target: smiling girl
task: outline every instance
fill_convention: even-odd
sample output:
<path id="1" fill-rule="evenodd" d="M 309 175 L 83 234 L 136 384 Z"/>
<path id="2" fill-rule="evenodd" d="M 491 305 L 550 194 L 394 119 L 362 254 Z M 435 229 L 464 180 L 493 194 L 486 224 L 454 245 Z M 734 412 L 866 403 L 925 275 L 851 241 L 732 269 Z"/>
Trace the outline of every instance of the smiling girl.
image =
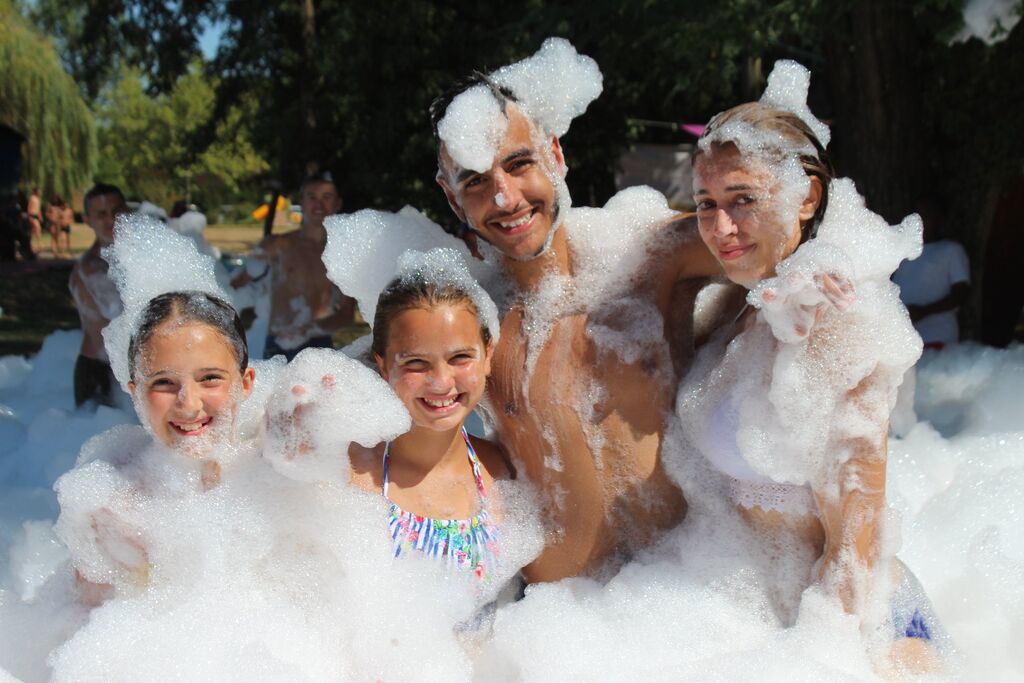
<path id="1" fill-rule="evenodd" d="M 352 483 L 365 490 L 378 491 L 388 500 L 388 528 L 396 557 L 408 553 L 420 553 L 441 559 L 446 565 L 473 572 L 481 581 L 489 579 L 497 559 L 499 537 L 492 495 L 495 481 L 510 478 L 501 450 L 494 444 L 469 435 L 463 423 L 483 396 L 494 346 L 489 326 L 468 288 L 454 281 L 437 281 L 416 272 L 393 280 L 379 297 L 373 328 L 372 354 L 380 373 L 401 400 L 412 418 L 412 429 L 393 440 L 367 449 L 354 443 L 349 452 L 353 468 Z"/>
<path id="2" fill-rule="evenodd" d="M 234 309 L 218 297 L 200 292 L 171 292 L 152 299 L 142 315 L 138 329 L 129 344 L 130 374 L 129 390 L 146 427 L 162 443 L 202 461 L 215 446 L 233 442 L 236 438 L 235 419 L 238 403 L 251 393 L 256 372 L 248 364 L 248 355 L 243 326 Z"/>
<path id="3" fill-rule="evenodd" d="M 185 499 L 220 486 L 223 467 L 235 461 L 246 446 L 239 438 L 236 423 L 239 404 L 251 393 L 256 372 L 249 365 L 244 329 L 234 309 L 220 298 L 204 292 L 171 292 L 154 297 L 145 307 L 128 345 L 129 389 L 148 437 L 136 427 L 121 427 L 94 438 L 84 448 L 77 467 L 60 478 L 55 486 L 62 511 L 55 530 L 69 548 L 84 603 L 97 604 L 112 588 L 148 585 L 152 566 L 152 534 L 159 534 L 161 522 L 153 518 L 153 510 L 164 504 L 179 505 Z"/>

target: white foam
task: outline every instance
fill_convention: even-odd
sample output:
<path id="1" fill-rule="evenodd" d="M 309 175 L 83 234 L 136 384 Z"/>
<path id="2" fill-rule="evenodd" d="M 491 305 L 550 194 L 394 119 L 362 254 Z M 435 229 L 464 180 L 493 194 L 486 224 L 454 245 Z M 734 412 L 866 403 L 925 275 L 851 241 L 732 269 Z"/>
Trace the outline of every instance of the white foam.
<path id="1" fill-rule="evenodd" d="M 372 325 L 375 317 L 377 301 L 385 286 L 399 274 L 401 258 L 406 251 L 426 252 L 439 247 L 444 248 L 451 265 L 446 268 L 453 273 L 465 267 L 472 279 L 478 282 L 487 282 L 492 276 L 492 268 L 473 257 L 464 243 L 444 232 L 442 228 L 411 207 L 404 207 L 398 214 L 368 209 L 351 214 L 334 215 L 325 219 L 327 243 L 322 257 L 330 279 L 343 293 L 356 299 L 362 317 Z M 482 312 L 489 308 L 481 297 L 477 308 Z M 490 330 L 497 337 L 499 330 L 496 324 Z M 469 284 L 467 277 L 460 276 L 462 282 Z M 460 260 L 464 266 L 455 266 L 455 260 Z M 488 319 L 488 324 L 494 323 L 494 319 Z"/>
<path id="2" fill-rule="evenodd" d="M 1018 2 L 1014 0 L 967 0 L 963 6 L 963 16 L 964 26 L 954 37 L 951 42 L 963 42 L 975 37 L 989 45 L 993 45 L 1006 39 L 1020 20 L 1022 13 Z"/>
<path id="3" fill-rule="evenodd" d="M 560 137 L 567 132 L 572 120 L 584 112 L 591 102 L 601 94 L 604 79 L 594 60 L 578 53 L 566 39 L 549 37 L 535 55 L 516 63 L 503 67 L 489 75 L 494 82 L 511 90 L 524 114 L 538 125 L 545 135 Z M 461 93 L 453 99 L 438 126 L 438 133 L 452 159 L 463 168 L 483 172 L 490 168 L 508 125 L 507 117 L 487 85 L 477 85 Z"/>
<path id="4" fill-rule="evenodd" d="M 350 471 L 347 450 L 352 442 L 369 447 L 396 437 L 410 429 L 411 420 L 403 404 L 376 372 L 343 354 L 324 349 L 305 349 L 278 376 L 268 403 L 268 427 L 265 440 L 265 456 L 278 472 L 299 481 L 348 483 Z"/>
<path id="5" fill-rule="evenodd" d="M 830 141 L 830 128 L 812 114 L 807 104 L 810 81 L 810 72 L 797 62 L 790 60 L 778 60 L 768 78 L 766 89 L 761 98 L 760 102 L 766 105 L 794 113 L 809 126 L 823 147 L 827 147 Z"/>
<path id="6" fill-rule="evenodd" d="M 115 376 L 125 390 L 130 380 L 128 349 L 130 340 L 140 323 L 140 318 L 150 300 L 164 293 L 179 291 L 198 291 L 214 295 L 229 303 L 233 301 L 217 280 L 214 260 L 210 255 L 200 254 L 192 240 L 175 232 L 157 220 L 137 214 L 129 214 L 118 218 L 115 227 L 115 237 L 112 245 L 104 249 L 103 255 L 110 265 L 109 276 L 117 285 L 125 310 L 103 330 L 105 347 Z"/>

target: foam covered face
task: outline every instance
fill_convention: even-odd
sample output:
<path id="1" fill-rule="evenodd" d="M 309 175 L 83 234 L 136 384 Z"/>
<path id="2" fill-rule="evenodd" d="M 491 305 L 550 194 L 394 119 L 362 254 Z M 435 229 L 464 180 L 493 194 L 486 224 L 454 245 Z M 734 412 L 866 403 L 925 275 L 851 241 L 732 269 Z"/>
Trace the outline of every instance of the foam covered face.
<path id="1" fill-rule="evenodd" d="M 708 248 L 721 264 L 729 280 L 749 287 L 761 280 L 774 275 L 777 265 L 797 249 L 801 236 L 801 223 L 806 213 L 800 201 L 806 194 L 806 175 L 800 173 L 803 182 L 796 200 L 778 171 L 766 162 L 742 155 L 733 144 L 714 147 L 697 158 L 694 168 L 694 200 L 696 204 L 700 234 Z"/>
<path id="2" fill-rule="evenodd" d="M 441 154 L 441 173 L 438 178 L 455 213 L 477 233 L 507 257 L 517 260 L 528 260 L 541 254 L 550 242 L 550 235 L 558 224 L 559 203 L 556 194 L 556 182 L 565 175 L 565 163 L 557 138 L 536 135 L 527 117 L 511 104 L 507 109 L 508 127 L 490 169 L 482 173 L 459 167 L 442 147 Z"/>
<path id="3" fill-rule="evenodd" d="M 232 437 L 236 410 L 239 402 L 251 392 L 255 373 L 251 367 L 240 372 L 234 351 L 220 331 L 203 323 L 169 320 L 158 326 L 144 348 L 136 372 L 136 382 L 128 385 L 154 436 L 165 444 L 198 456 L 220 439 Z"/>
<path id="4" fill-rule="evenodd" d="M 304 187 L 300 200 L 303 216 L 303 222 L 312 225 L 321 225 L 326 217 L 340 212 L 342 204 L 341 199 L 334 184 L 330 182 L 323 181 L 319 182 L 310 182 Z"/>
<path id="5" fill-rule="evenodd" d="M 127 208 L 122 198 L 116 194 L 103 194 L 91 198 L 88 205 L 88 212 L 85 217 L 88 224 L 95 232 L 100 242 L 105 245 L 112 243 L 115 220 L 119 214 L 126 212 Z"/>
<path id="6" fill-rule="evenodd" d="M 484 394 L 493 347 L 483 343 L 478 317 L 465 306 L 440 305 L 429 309 L 415 308 L 404 310 L 391 320 L 388 332 L 388 342 L 384 357 L 376 356 L 379 371 L 404 404 L 416 426 L 441 431 L 459 428 Z"/>

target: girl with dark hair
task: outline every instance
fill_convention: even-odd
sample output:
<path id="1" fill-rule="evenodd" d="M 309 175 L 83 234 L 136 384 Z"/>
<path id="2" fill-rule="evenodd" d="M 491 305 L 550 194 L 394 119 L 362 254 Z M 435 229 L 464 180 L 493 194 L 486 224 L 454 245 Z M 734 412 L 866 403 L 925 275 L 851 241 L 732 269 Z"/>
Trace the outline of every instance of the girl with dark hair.
<path id="1" fill-rule="evenodd" d="M 218 442 L 235 438 L 234 421 L 238 405 L 252 390 L 255 372 L 249 365 L 243 324 L 232 307 L 217 297 L 201 292 L 171 292 L 152 299 L 142 314 L 141 321 L 129 344 L 130 381 L 128 387 L 148 430 L 163 443 L 199 457 Z"/>
<path id="2" fill-rule="evenodd" d="M 353 468 L 353 483 L 363 489 L 382 493 L 388 503 L 388 529 L 396 557 L 410 552 L 438 558 L 448 566 L 474 573 L 481 581 L 491 580 L 497 560 L 499 537 L 493 497 L 494 481 L 510 477 L 502 452 L 495 444 L 468 434 L 464 422 L 483 396 L 494 346 L 489 323 L 468 288 L 456 280 L 438 279 L 414 273 L 392 280 L 379 297 L 373 327 L 372 354 L 381 375 L 400 398 L 412 418 L 412 429 L 393 440 L 367 449 L 354 443 L 349 452 Z"/>
<path id="3" fill-rule="evenodd" d="M 144 434 L 113 431 L 99 436 L 85 446 L 78 466 L 61 477 L 55 486 L 62 509 L 56 530 L 71 550 L 83 602 L 94 605 L 106 598 L 113 586 L 143 586 L 149 583 L 151 564 L 147 522 L 133 522 L 150 501 L 174 496 L 200 494 L 221 484 L 221 466 L 245 448 L 237 436 L 236 421 L 239 404 L 251 393 L 256 372 L 249 365 L 244 329 L 233 307 L 218 297 L 198 290 L 165 293 L 151 299 L 142 311 L 128 347 L 129 390 L 149 439 Z M 110 490 L 97 499 L 89 489 L 105 479 Z M 168 459 L 168 450 L 184 457 Z"/>

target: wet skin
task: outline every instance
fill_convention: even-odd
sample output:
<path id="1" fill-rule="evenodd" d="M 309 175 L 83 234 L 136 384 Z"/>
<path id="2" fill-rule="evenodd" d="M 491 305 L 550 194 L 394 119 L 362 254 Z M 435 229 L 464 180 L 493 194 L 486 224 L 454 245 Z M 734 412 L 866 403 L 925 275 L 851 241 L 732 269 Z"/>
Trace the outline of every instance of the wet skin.
<path id="1" fill-rule="evenodd" d="M 341 201 L 332 182 L 312 182 L 305 187 L 302 195 L 303 221 L 300 230 L 278 235 L 270 235 L 259 244 L 253 254 L 254 258 L 264 262 L 270 271 L 271 312 L 270 333 L 274 335 L 295 336 L 302 340 L 331 332 L 352 320 L 354 309 L 352 300 L 343 296 L 328 278 L 326 268 L 321 258 L 326 241 L 326 233 L 323 226 L 324 218 L 341 210 Z M 243 271 L 231 281 L 233 286 L 240 287 L 251 281 L 251 277 Z"/>
<path id="2" fill-rule="evenodd" d="M 389 324 L 387 347 L 383 356 L 375 356 L 378 369 L 408 410 L 413 422 L 412 429 L 390 443 L 389 498 L 405 510 L 429 517 L 444 519 L 466 519 L 480 512 L 480 502 L 461 429 L 466 418 L 483 395 L 494 346 L 484 343 L 476 314 L 464 306 L 443 304 L 429 309 L 413 308 L 400 312 Z M 371 449 L 354 444 L 350 448 L 354 483 L 365 490 L 379 492 L 382 485 L 383 443 Z M 490 492 L 494 480 L 509 477 L 500 449 L 487 441 L 472 438 L 479 459 L 485 488 Z"/>
<path id="3" fill-rule="evenodd" d="M 217 429 L 224 429 L 223 434 L 232 434 L 237 402 L 251 393 L 255 373 L 251 367 L 241 372 L 233 350 L 221 332 L 207 324 L 169 320 L 156 329 L 143 350 L 140 365 L 136 370 L 136 380 L 128 384 L 132 395 L 141 399 L 154 434 L 167 446 L 188 446 L 190 441 Z"/>
<path id="4" fill-rule="evenodd" d="M 118 194 L 92 196 L 87 206 L 86 221 L 96 234 L 96 242 L 75 262 L 69 282 L 69 288 L 78 311 L 83 331 L 83 339 L 80 353 L 89 358 L 107 361 L 101 331 L 110 321 L 105 312 L 110 306 L 101 302 L 119 302 L 120 298 L 112 281 L 107 277 L 108 264 L 101 256 L 101 249 L 112 243 L 114 226 L 117 216 L 126 211 L 126 206 Z"/>
<path id="5" fill-rule="evenodd" d="M 677 524 L 686 509 L 682 494 L 662 469 L 661 457 L 666 415 L 672 408 L 679 374 L 687 367 L 692 347 L 692 306 L 697 287 L 684 282 L 721 272 L 697 236 L 694 222 L 682 220 L 665 225 L 666 238 L 644 267 L 631 295 L 654 305 L 667 321 L 664 339 L 652 340 L 652 351 L 637 363 L 627 364 L 614 354 L 599 352 L 587 329 L 593 321 L 615 329 L 625 329 L 632 323 L 628 311 L 605 310 L 598 314 L 568 313 L 556 319 L 531 375 L 526 376 L 527 331 L 524 327 L 524 303 L 515 303 L 503 318 L 486 400 L 501 442 L 518 466 L 540 489 L 550 532 L 544 552 L 523 571 L 529 581 L 546 581 L 603 570 L 648 543 L 661 531 Z M 439 181 L 455 213 L 502 253 L 505 270 L 521 292 L 530 293 L 550 272 L 573 276 L 573 260 L 564 229 L 555 232 L 549 248 L 543 252 L 555 219 L 553 175 L 566 174 L 558 139 L 544 138 L 545 151 L 536 147 L 527 119 L 514 107 L 509 108 L 509 126 L 490 170 L 482 174 L 467 174 L 455 165 L 442 147 Z M 579 387 L 601 387 L 603 396 L 586 419 L 581 414 Z M 594 436 L 603 437 L 603 444 L 593 452 Z M 495 200 L 500 191 L 503 206 Z"/>

